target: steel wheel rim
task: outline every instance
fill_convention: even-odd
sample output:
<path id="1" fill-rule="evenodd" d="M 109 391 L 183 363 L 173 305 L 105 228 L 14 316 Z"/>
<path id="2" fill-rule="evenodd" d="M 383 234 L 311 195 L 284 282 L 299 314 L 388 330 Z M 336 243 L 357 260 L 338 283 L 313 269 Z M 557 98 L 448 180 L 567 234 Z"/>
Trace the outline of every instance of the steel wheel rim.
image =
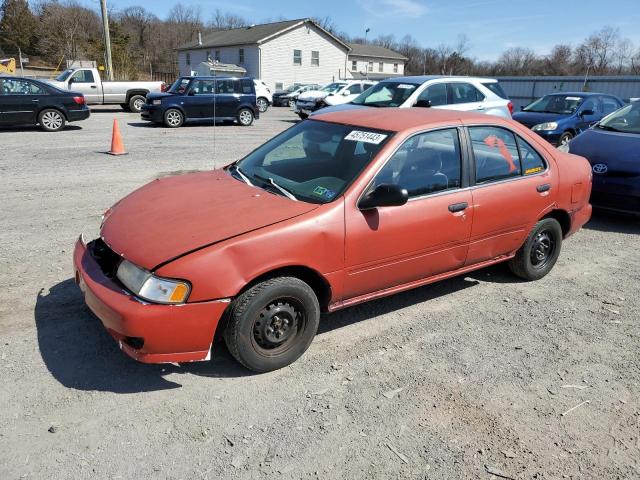
<path id="1" fill-rule="evenodd" d="M 59 129 L 62 125 L 62 119 L 61 115 L 55 112 L 46 112 L 42 117 L 42 122 L 46 128 L 53 129 Z"/>
<path id="2" fill-rule="evenodd" d="M 179 125 L 181 120 L 180 118 L 180 114 L 177 112 L 169 112 L 167 115 L 167 121 L 171 126 L 175 126 Z"/>
<path id="3" fill-rule="evenodd" d="M 272 301 L 259 312 L 252 325 L 252 342 L 257 351 L 266 356 L 280 355 L 290 349 L 295 342 L 306 329 L 307 317 L 301 302 L 293 298 L 280 298 Z"/>
<path id="4" fill-rule="evenodd" d="M 251 122 L 252 118 L 252 116 L 248 111 L 244 111 L 240 113 L 240 120 L 242 124 L 247 125 Z"/>
<path id="5" fill-rule="evenodd" d="M 552 258 L 556 248 L 556 243 L 552 232 L 545 230 L 540 232 L 535 236 L 531 247 L 530 260 L 533 267 L 540 269 L 545 267 L 551 258 Z"/>

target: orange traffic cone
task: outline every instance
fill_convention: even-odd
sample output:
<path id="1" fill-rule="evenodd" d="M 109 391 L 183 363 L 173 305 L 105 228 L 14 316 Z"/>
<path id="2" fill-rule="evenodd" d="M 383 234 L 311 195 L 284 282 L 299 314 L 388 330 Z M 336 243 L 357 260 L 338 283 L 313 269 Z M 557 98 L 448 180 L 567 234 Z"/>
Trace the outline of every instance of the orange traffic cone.
<path id="1" fill-rule="evenodd" d="M 113 155 L 124 155 L 128 153 L 125 150 L 123 145 L 119 127 L 118 123 L 116 119 L 114 119 L 113 126 L 112 135 L 111 150 L 106 153 Z"/>

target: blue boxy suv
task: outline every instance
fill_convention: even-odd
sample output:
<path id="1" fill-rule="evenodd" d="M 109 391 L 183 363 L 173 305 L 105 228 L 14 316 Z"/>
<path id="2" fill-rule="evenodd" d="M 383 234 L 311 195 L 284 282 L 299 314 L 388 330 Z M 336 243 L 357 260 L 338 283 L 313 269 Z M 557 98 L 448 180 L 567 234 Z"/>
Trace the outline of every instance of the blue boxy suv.
<path id="1" fill-rule="evenodd" d="M 619 98 L 606 94 L 580 92 L 576 93 L 564 92 L 547 95 L 522 108 L 521 112 L 514 114 L 513 119 L 530 128 L 551 143 L 558 146 L 565 146 L 571 139 L 597 122 L 607 115 L 621 108 L 624 104 Z"/>
<path id="2" fill-rule="evenodd" d="M 253 79 L 248 77 L 239 78 L 215 77 L 194 77 L 189 76 L 178 78 L 166 93 L 149 93 L 141 113 L 142 118 L 172 128 L 177 128 L 189 121 L 236 121 L 243 126 L 250 126 L 255 119 L 259 118 L 259 111 L 256 105 L 256 97 Z"/>

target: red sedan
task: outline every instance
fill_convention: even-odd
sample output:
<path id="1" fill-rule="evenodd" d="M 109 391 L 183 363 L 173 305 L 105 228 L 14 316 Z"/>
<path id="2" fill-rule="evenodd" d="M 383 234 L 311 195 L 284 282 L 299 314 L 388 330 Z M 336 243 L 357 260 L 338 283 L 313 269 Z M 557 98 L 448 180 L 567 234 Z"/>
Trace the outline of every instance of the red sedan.
<path id="1" fill-rule="evenodd" d="M 551 270 L 559 256 L 562 242 L 590 219 L 591 168 L 584 158 L 558 151 L 522 125 L 495 117 L 454 111 L 415 109 L 366 109 L 321 114 L 297 124 L 224 169 L 158 179 L 126 196 L 105 213 L 100 237 L 86 244 L 82 238 L 75 244 L 75 276 L 89 306 L 128 355 L 146 363 L 208 360 L 216 331 L 220 329 L 232 355 L 250 370 L 269 371 L 292 363 L 308 348 L 317 330 L 321 311 L 332 311 L 505 261 L 516 275 L 528 280 L 540 279 Z"/>

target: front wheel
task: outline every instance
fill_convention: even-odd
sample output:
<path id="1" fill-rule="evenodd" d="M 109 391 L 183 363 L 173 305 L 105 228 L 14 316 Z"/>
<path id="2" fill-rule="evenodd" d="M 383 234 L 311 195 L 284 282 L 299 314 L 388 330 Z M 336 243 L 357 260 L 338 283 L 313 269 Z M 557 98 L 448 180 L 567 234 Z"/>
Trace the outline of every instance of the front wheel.
<path id="1" fill-rule="evenodd" d="M 43 130 L 50 132 L 54 132 L 59 131 L 63 129 L 65 125 L 65 118 L 63 114 L 59 111 L 55 109 L 46 109 L 41 111 L 38 117 L 38 122 Z"/>
<path id="2" fill-rule="evenodd" d="M 146 102 L 146 97 L 142 95 L 133 95 L 130 99 L 128 104 L 129 106 L 130 111 L 134 112 L 135 113 L 139 113 L 142 111 L 142 107 Z"/>
<path id="3" fill-rule="evenodd" d="M 238 123 L 242 126 L 249 126 L 253 124 L 254 118 L 253 112 L 249 109 L 245 108 L 239 111 L 238 116 Z"/>
<path id="4" fill-rule="evenodd" d="M 558 147 L 566 147 L 573 138 L 573 134 L 570 132 L 564 132 L 560 137 L 558 141 Z"/>
<path id="5" fill-rule="evenodd" d="M 266 112 L 269 106 L 269 104 L 268 100 L 262 97 L 261 97 L 257 99 L 256 104 L 258 109 L 260 113 L 262 113 Z"/>
<path id="6" fill-rule="evenodd" d="M 526 280 L 537 280 L 543 277 L 549 273 L 555 264 L 559 256 L 562 243 L 562 230 L 558 221 L 552 218 L 545 218 L 538 222 L 534 227 L 523 245 L 509 262 L 509 266 L 512 272 L 518 276 Z"/>
<path id="7" fill-rule="evenodd" d="M 291 108 L 294 108 L 296 103 L 296 101 L 292 99 L 291 98 L 288 102 L 288 106 Z"/>
<path id="8" fill-rule="evenodd" d="M 320 308 L 316 295 L 308 284 L 295 277 L 276 277 L 257 284 L 238 296 L 232 303 L 227 324 L 224 333 L 225 342 L 232 355 L 245 367 L 256 372 L 267 372 L 287 366 L 299 358 L 309 347 L 317 331 L 320 315 Z"/>
<path id="9" fill-rule="evenodd" d="M 166 127 L 173 128 L 177 128 L 181 126 L 184 122 L 184 116 L 180 110 L 176 109 L 170 109 L 165 112 L 164 117 L 164 123 Z"/>

